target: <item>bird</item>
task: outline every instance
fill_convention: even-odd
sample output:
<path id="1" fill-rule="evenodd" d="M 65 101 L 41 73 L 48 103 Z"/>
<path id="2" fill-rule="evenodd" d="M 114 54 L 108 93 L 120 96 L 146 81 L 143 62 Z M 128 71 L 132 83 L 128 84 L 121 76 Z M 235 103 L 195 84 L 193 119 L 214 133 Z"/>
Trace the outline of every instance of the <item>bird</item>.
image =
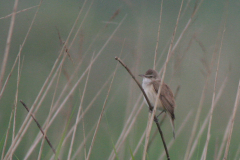
<path id="1" fill-rule="evenodd" d="M 171 125 L 172 127 L 174 140 L 175 138 L 175 130 L 174 123 L 175 117 L 174 110 L 176 106 L 176 105 L 173 93 L 169 86 L 165 83 L 163 82 L 160 94 L 158 98 L 157 99 L 157 108 L 160 112 L 161 111 L 157 117 L 162 113 L 165 112 L 170 118 Z M 144 90 L 152 106 L 154 107 L 156 99 L 158 92 L 159 87 L 161 83 L 161 79 L 159 76 L 157 71 L 153 69 L 148 69 L 145 74 L 141 74 L 138 76 L 143 77 L 142 86 L 143 90 Z M 147 102 L 145 98 L 144 96 L 144 100 L 147 105 Z"/>

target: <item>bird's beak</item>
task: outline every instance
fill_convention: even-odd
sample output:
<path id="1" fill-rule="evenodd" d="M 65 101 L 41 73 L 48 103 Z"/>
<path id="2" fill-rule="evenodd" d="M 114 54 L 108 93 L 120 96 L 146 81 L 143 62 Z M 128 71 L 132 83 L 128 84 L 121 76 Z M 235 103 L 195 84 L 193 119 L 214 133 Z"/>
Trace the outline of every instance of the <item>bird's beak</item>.
<path id="1" fill-rule="evenodd" d="M 141 77 L 145 77 L 146 76 L 142 74 L 138 75 Z"/>

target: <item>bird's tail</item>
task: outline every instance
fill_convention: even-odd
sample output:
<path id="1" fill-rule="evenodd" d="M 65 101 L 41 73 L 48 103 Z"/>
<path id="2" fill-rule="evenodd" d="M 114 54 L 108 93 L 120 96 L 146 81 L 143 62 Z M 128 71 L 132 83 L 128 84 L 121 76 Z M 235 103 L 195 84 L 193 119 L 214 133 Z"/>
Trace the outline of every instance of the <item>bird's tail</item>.
<path id="1" fill-rule="evenodd" d="M 174 117 L 169 114 L 170 118 L 170 120 L 173 132 L 173 137 L 175 140 L 175 130 L 174 121 L 175 117 Z"/>

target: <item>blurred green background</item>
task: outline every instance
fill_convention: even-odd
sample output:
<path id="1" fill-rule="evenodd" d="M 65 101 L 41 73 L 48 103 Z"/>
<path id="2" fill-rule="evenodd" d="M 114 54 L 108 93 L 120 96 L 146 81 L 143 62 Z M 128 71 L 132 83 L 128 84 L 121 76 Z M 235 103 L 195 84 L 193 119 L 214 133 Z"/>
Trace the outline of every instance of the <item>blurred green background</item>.
<path id="1" fill-rule="evenodd" d="M 211 134 L 207 159 L 213 159 L 215 153 L 222 141 L 223 136 L 234 105 L 240 73 L 240 9 L 240 1 L 221 1 L 203 1 L 192 22 L 174 52 L 168 65 L 165 80 L 174 92 L 179 84 L 181 88 L 176 101 L 177 107 L 175 112 L 176 118 L 176 129 L 180 126 L 187 114 L 192 111 L 190 119 L 183 131 L 176 139 L 173 146 L 170 150 L 171 159 L 183 159 L 188 141 L 191 134 L 193 123 L 200 100 L 206 77 L 206 66 L 202 62 L 211 63 L 211 59 L 217 47 L 216 54 L 206 93 L 198 129 L 202 124 L 211 107 L 216 67 L 224 21 L 224 17 L 227 16 L 225 33 L 223 39 L 217 87 L 217 93 L 227 74 L 228 80 L 213 115 Z M 73 45 L 69 51 L 71 58 L 66 58 L 60 78 L 57 96 L 61 91 L 68 80 L 67 75 L 73 73 L 78 61 L 82 59 L 83 63 L 77 74 L 79 78 L 89 63 L 94 52 L 96 55 L 116 28 L 121 20 L 126 16 L 124 21 L 92 67 L 83 106 L 87 106 L 114 70 L 118 62 L 114 60 L 114 56 L 120 56 L 136 76 L 143 73 L 148 69 L 153 67 L 153 62 L 158 30 L 161 1 L 153 0 L 146 1 L 142 0 L 135 1 L 125 0 L 120 1 L 102 0 L 98 1 L 87 1 L 76 27 L 73 31 L 73 36 L 84 19 L 82 26 Z M 56 59 L 62 47 L 58 34 L 58 29 L 63 41 L 65 41 L 85 1 L 77 1 L 49 0 L 42 2 L 32 28 L 21 53 L 22 69 L 18 96 L 30 107 L 36 98 Z M 124 68 L 120 66 L 116 74 L 105 111 L 90 159 L 107 159 L 122 130 L 124 124 L 140 93 L 138 88 Z M 162 17 L 157 59 L 162 55 L 157 66 L 158 71 L 162 67 L 166 58 L 170 40 L 174 30 L 181 2 L 174 0 L 163 1 Z M 17 14 L 14 27 L 4 81 L 9 73 L 35 14 L 37 7 Z M 57 147 L 70 114 L 74 111 L 73 117 L 77 116 L 75 111 L 79 105 L 86 79 L 86 75 L 79 86 L 49 129 L 48 136 Z M 17 80 L 17 66 L 15 68 L 0 101 L 0 137 L 3 143 L 14 103 Z M 148 110 L 146 106 L 141 112 L 133 129 L 125 142 L 125 151 L 119 152 L 119 159 L 130 159 L 130 149 L 134 150 L 147 124 Z M 0 64 L 2 64 L 11 17 L 3 18 L 7 15 L 12 13 L 14 1 L 0 1 Z M 94 103 L 92 107 L 86 115 L 84 121 L 86 129 L 86 133 L 90 133 L 92 128 L 98 119 L 107 93 L 108 85 Z M 15 153 L 16 158 L 22 159 L 39 130 L 34 122 L 32 123 Z M 174 42 L 176 42 L 191 16 L 195 5 L 195 1 L 184 1 L 183 7 Z M 240 131 L 238 125 L 240 121 L 238 109 L 236 116 L 228 159 L 234 158 L 239 147 L 239 137 Z M 45 121 L 53 98 L 54 86 L 44 100 L 36 116 L 41 125 Z M 163 151 L 162 141 L 158 135 L 148 153 L 149 159 L 156 159 L 159 155 L 159 150 Z M 18 103 L 16 119 L 16 130 L 18 130 L 27 114 L 26 110 Z M 192 159 L 200 159 L 206 139 L 207 128 L 199 141 L 198 148 Z M 35 0 L 19 1 L 17 9 L 18 11 L 40 4 Z M 167 141 L 171 140 L 171 127 L 168 120 L 163 125 L 163 131 Z M 82 127 L 78 126 L 74 148 L 83 141 Z M 48 159 L 52 153 L 46 143 L 44 146 L 43 159 Z M 141 159 L 144 142 L 136 155 L 136 159 Z M 38 153 L 39 145 L 29 159 L 35 159 Z M 91 142 L 92 134 L 87 142 L 87 151 Z M 68 148 L 66 151 L 61 156 L 66 160 Z M 71 126 L 76 122 L 74 118 L 69 121 Z M 120 11 L 112 20 L 111 18 L 116 11 Z M 83 152 L 79 159 L 84 159 Z M 83 18 L 89 8 L 89 13 Z M 75 37 L 70 36 L 70 41 Z M 76 77 L 72 85 L 77 81 Z M 69 147 L 70 142 L 64 148 Z M 142 79 L 137 76 L 138 81 Z"/>

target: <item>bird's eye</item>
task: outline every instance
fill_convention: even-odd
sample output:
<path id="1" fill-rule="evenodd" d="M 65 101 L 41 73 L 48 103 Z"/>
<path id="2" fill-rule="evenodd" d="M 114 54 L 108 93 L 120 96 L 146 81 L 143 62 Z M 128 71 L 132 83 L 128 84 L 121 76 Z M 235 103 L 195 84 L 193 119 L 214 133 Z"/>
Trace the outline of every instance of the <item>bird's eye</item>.
<path id="1" fill-rule="evenodd" d="M 152 78 L 154 76 L 150 75 L 149 78 Z"/>

